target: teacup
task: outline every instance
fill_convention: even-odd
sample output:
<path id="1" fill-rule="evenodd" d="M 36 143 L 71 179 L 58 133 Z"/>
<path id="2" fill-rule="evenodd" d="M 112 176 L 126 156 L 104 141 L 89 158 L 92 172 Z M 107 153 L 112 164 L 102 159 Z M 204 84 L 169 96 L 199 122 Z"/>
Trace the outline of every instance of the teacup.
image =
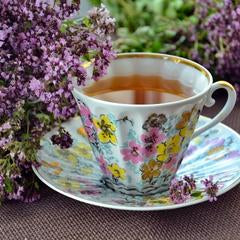
<path id="1" fill-rule="evenodd" d="M 132 195 L 148 195 L 162 192 L 167 190 L 170 182 L 174 176 L 180 165 L 189 144 L 190 140 L 212 127 L 225 118 L 232 110 L 236 101 L 236 93 L 232 85 L 223 81 L 213 83 L 212 77 L 208 70 L 202 66 L 190 60 L 179 57 L 162 54 L 142 53 L 129 53 L 125 54 L 119 54 L 116 59 L 112 62 L 105 77 L 99 81 L 115 76 L 129 76 L 133 75 L 156 76 L 160 76 L 165 79 L 166 84 L 173 79 L 192 89 L 195 94 L 193 96 L 177 101 L 157 104 L 132 104 L 118 103 L 101 100 L 88 96 L 84 93 L 84 89 L 80 88 L 75 83 L 73 94 L 78 104 L 80 112 L 81 119 L 101 172 L 103 176 L 102 179 L 106 186 L 116 191 Z M 196 124 L 204 106 L 211 107 L 215 102 L 212 98 L 213 91 L 222 88 L 228 92 L 228 99 L 223 109 L 213 118 L 211 122 L 202 127 L 195 130 Z"/>

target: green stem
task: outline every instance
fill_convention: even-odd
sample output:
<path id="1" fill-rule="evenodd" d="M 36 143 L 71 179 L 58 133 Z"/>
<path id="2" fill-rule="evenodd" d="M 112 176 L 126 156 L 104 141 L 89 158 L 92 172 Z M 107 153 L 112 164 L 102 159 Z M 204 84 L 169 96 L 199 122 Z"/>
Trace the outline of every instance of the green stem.
<path id="1" fill-rule="evenodd" d="M 27 130 L 27 135 L 29 135 L 30 124 L 29 119 L 29 114 L 30 110 L 28 110 L 26 114 Z"/>

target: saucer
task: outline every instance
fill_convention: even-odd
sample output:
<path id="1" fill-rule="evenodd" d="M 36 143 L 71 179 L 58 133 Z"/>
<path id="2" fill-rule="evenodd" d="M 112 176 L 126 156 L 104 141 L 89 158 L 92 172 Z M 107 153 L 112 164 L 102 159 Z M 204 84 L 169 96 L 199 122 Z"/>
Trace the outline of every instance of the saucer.
<path id="1" fill-rule="evenodd" d="M 177 172 L 177 178 L 193 174 L 197 182 L 197 189 L 203 193 L 190 198 L 187 202 L 179 204 L 172 203 L 168 197 L 167 192 L 148 196 L 131 196 L 119 193 L 107 188 L 101 180 L 102 174 L 97 161 L 96 161 L 88 141 L 81 130 L 81 121 L 78 116 L 63 124 L 63 125 L 70 133 L 73 139 L 73 145 L 70 149 L 63 150 L 56 146 L 52 145 L 50 138 L 57 130 L 52 130 L 43 137 L 41 143 L 42 148 L 38 151 L 38 160 L 41 166 L 37 168 L 33 167 L 35 174 L 47 185 L 54 190 L 64 195 L 79 201 L 98 206 L 116 209 L 142 211 L 165 210 L 180 208 L 200 203 L 208 200 L 203 190 L 200 181 L 211 176 L 221 185 L 218 195 L 223 194 L 237 185 L 240 181 L 240 136 L 233 130 L 223 124 L 219 124 L 192 140 L 179 169 Z M 201 126 L 211 119 L 201 116 L 197 126 Z"/>

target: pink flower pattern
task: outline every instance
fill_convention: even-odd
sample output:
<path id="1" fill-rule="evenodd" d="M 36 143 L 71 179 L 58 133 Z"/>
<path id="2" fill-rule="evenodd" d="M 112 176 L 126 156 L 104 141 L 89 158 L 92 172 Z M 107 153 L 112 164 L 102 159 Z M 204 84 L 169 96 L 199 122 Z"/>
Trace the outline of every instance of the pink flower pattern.
<path id="1" fill-rule="evenodd" d="M 122 149 L 121 152 L 125 161 L 130 161 L 134 164 L 136 164 L 144 161 L 143 156 L 144 149 L 138 144 L 134 141 L 130 141 L 128 144 L 128 148 Z"/>
<path id="2" fill-rule="evenodd" d="M 83 118 L 84 116 L 84 125 L 87 127 L 92 127 L 93 125 L 92 121 L 91 120 L 91 113 L 88 107 L 87 107 L 82 104 L 80 104 L 79 107 L 80 113 Z"/>
<path id="3" fill-rule="evenodd" d="M 165 163 L 164 164 L 163 168 L 168 170 L 173 173 L 174 173 L 176 172 L 178 167 L 177 160 L 178 160 L 177 157 L 179 155 L 173 155 L 169 161 Z"/>
<path id="4" fill-rule="evenodd" d="M 141 139 L 144 144 L 144 156 L 146 156 L 148 158 L 156 154 L 156 145 L 166 140 L 166 135 L 157 128 L 149 128 L 151 129 L 147 132 L 141 135 Z"/>

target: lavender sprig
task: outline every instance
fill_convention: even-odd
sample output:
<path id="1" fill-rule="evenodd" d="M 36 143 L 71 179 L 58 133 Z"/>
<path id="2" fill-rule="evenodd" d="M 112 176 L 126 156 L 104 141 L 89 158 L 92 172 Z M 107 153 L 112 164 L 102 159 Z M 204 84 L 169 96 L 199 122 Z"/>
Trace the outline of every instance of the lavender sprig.
<path id="1" fill-rule="evenodd" d="M 64 128 L 60 127 L 58 133 L 59 131 L 59 133 L 52 136 L 51 139 L 52 143 L 58 145 L 63 149 L 69 148 L 72 144 L 73 142 L 73 138 L 72 140 L 71 136 Z"/>
<path id="2" fill-rule="evenodd" d="M 184 176 L 183 181 L 182 179 L 178 180 L 175 178 L 172 180 L 170 186 L 169 191 L 169 195 L 172 202 L 176 204 L 183 203 L 189 199 L 190 199 L 192 191 L 196 189 L 195 181 L 193 178 L 193 176 L 187 177 L 189 176 Z"/>
<path id="3" fill-rule="evenodd" d="M 210 202 L 217 201 L 217 197 L 216 197 L 218 190 L 219 192 L 219 187 L 217 182 L 215 183 L 213 183 L 213 176 L 209 176 L 209 179 L 202 180 L 201 183 L 205 186 L 205 190 L 204 190 L 208 196 Z"/>
<path id="4" fill-rule="evenodd" d="M 36 154 L 40 144 L 40 137 L 54 126 L 56 121 L 64 121 L 77 114 L 77 106 L 71 92 L 73 87 L 72 82 L 73 78 L 78 78 L 78 85 L 85 85 L 87 78 L 87 74 L 83 64 L 86 60 L 93 62 L 93 76 L 96 80 L 104 74 L 111 60 L 115 55 L 112 46 L 110 36 L 114 30 L 114 21 L 105 7 L 95 8 L 85 18 L 79 19 L 78 14 L 80 7 L 80 0 L 69 1 L 65 0 L 56 1 L 36 0 L 27 1 L 23 0 L 0 0 L 0 7 L 0 128 L 0 199 L 15 199 L 30 202 L 39 198 L 38 185 L 30 166 L 36 163 Z M 53 141 L 63 148 L 70 147 L 72 140 L 70 135 L 62 129 L 59 135 L 53 136 Z"/>
<path id="5" fill-rule="evenodd" d="M 196 6 L 196 15 L 199 20 L 198 24 L 193 27 L 193 31 L 194 47 L 191 51 L 191 57 L 197 61 L 203 64 L 213 72 L 218 78 L 227 80 L 237 84 L 239 83 L 240 73 L 240 5 L 238 1 L 228 0 L 221 1 L 209 0 L 198 0 Z"/>
<path id="6" fill-rule="evenodd" d="M 196 185 L 196 181 L 193 176 L 192 174 L 189 178 L 189 176 L 184 176 L 183 179 L 178 179 L 174 178 L 171 182 L 169 189 L 169 196 L 171 200 L 174 204 L 178 204 L 186 202 L 187 200 L 191 198 L 191 196 L 198 197 L 200 197 L 203 193 L 199 191 L 195 191 L 197 190 Z M 209 175 L 209 179 L 202 180 L 201 183 L 205 186 L 204 191 L 207 195 L 209 199 L 210 202 L 215 201 L 217 200 L 216 195 L 219 190 L 220 185 L 216 182 L 217 183 L 213 183 L 213 177 Z"/>

